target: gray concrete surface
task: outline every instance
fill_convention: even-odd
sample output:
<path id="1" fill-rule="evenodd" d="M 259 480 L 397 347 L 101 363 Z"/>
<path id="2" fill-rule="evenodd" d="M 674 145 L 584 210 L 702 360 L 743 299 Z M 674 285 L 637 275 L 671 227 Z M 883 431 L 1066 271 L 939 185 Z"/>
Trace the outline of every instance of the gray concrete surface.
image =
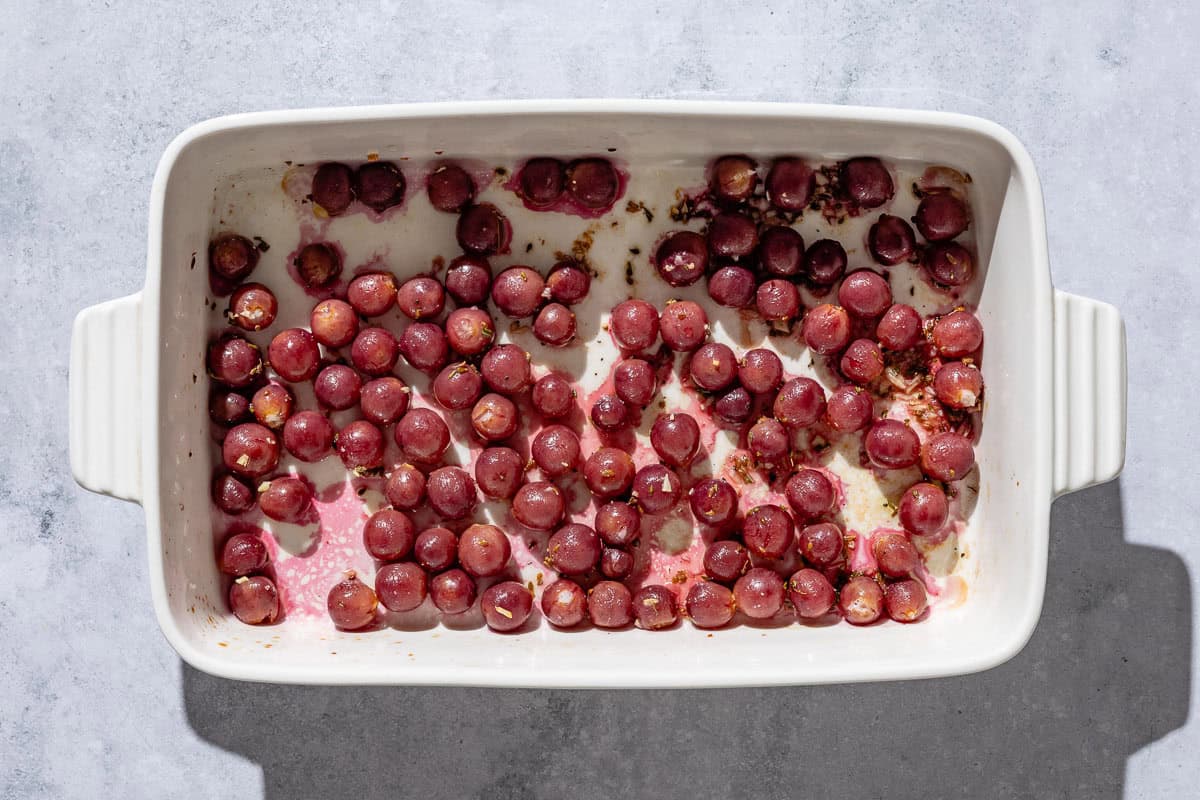
<path id="1" fill-rule="evenodd" d="M 5 302 L 0 364 L 0 797 L 284 798 L 329 796 L 512 797 L 1191 797 L 1200 781 L 1200 733 L 1191 686 L 1197 669 L 1193 605 L 1200 554 L 1192 480 L 1200 467 L 1193 364 L 1200 333 L 1197 251 L 1200 130 L 1200 8 L 1193 3 L 1102 1 L 1071 11 L 1036 2 L 755 3 L 743 2 L 572 3 L 392 2 L 346 6 L 274 3 L 22 3 L 0 3 L 0 284 Z M 229 683 L 184 668 L 158 632 L 149 604 L 141 509 L 83 492 L 72 484 L 67 467 L 66 389 L 69 325 L 78 308 L 138 289 L 142 284 L 149 186 L 155 163 L 170 138 L 194 121 L 234 111 L 395 101 L 556 96 L 631 96 L 824 101 L 946 109 L 985 115 L 1011 128 L 1029 147 L 1044 180 L 1055 282 L 1062 288 L 1118 303 L 1129 322 L 1130 412 L 1128 467 L 1120 482 L 1064 498 L 1054 506 L 1048 599 L 1038 634 L 1015 661 L 981 676 L 907 684 L 741 691 L 599 693 L 287 688 Z"/>

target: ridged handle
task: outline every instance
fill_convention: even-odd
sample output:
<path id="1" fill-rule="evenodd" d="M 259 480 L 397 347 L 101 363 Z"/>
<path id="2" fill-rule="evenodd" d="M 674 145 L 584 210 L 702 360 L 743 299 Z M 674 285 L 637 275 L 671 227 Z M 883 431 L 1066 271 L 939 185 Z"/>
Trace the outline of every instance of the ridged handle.
<path id="1" fill-rule="evenodd" d="M 1122 469 L 1125 453 L 1127 375 L 1125 329 L 1119 313 L 1113 305 L 1055 290 L 1054 436 L 1054 490 L 1056 496 L 1115 478 Z"/>
<path id="2" fill-rule="evenodd" d="M 69 388 L 71 468 L 75 479 L 85 489 L 140 503 L 142 494 L 141 457 L 141 391 L 142 297 L 139 293 L 84 309 L 75 319 L 72 334 Z"/>

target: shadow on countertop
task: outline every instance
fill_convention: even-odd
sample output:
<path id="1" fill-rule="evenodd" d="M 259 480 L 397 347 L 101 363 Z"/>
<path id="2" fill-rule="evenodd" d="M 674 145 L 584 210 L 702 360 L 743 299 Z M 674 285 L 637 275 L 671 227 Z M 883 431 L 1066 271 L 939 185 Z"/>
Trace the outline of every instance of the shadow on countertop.
<path id="1" fill-rule="evenodd" d="M 247 684 L 215 678 L 183 665 L 185 703 L 190 724 L 204 739 L 263 765 L 265 797 L 380 796 L 515 798 L 800 796 L 815 793 L 869 797 L 1057 797 L 1122 798 L 1127 757 L 1184 724 L 1189 706 L 1192 602 L 1186 566 L 1173 552 L 1124 542 L 1120 486 L 1116 482 L 1062 498 L 1053 505 L 1048 584 L 1042 620 L 1029 645 L 1013 661 L 980 675 L 920 682 L 740 690 L 572 691 L 302 687 Z"/>

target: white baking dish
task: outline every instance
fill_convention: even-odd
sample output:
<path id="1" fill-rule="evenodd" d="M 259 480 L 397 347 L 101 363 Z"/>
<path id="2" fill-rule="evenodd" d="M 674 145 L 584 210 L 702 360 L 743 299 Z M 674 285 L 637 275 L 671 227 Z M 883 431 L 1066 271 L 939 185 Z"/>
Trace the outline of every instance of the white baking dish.
<path id="1" fill-rule="evenodd" d="M 143 292 L 83 310 L 74 323 L 71 370 L 71 462 L 76 480 L 89 489 L 145 505 L 153 601 L 164 633 L 185 661 L 210 673 L 240 679 L 287 682 L 589 687 L 763 685 L 915 678 L 974 672 L 1002 663 L 1023 648 L 1038 620 L 1045 588 L 1049 507 L 1054 496 L 1113 478 L 1123 464 L 1126 372 L 1123 324 L 1115 308 L 1051 288 L 1041 190 L 1030 156 L 1010 132 L 982 119 L 932 112 L 820 106 L 660 101 L 540 101 L 418 105 L 248 114 L 207 121 L 179 135 L 163 155 L 152 190 L 147 281 Z M 207 281 L 204 259 L 215 187 L 221 178 L 261 165 L 361 157 L 368 152 L 425 159 L 437 151 L 464 157 L 513 159 L 534 153 L 601 153 L 612 146 L 632 166 L 702 162 L 722 152 L 866 154 L 950 164 L 969 171 L 974 181 L 975 233 L 986 275 L 978 312 L 986 327 L 987 410 L 977 454 L 981 473 L 966 601 L 919 624 L 767 629 L 743 626 L 710 634 L 687 625 L 662 633 L 635 631 L 562 634 L 540 629 L 509 637 L 478 630 L 391 631 L 371 635 L 247 628 L 226 615 L 212 550 L 209 487 L 211 471 L 204 362 Z"/>

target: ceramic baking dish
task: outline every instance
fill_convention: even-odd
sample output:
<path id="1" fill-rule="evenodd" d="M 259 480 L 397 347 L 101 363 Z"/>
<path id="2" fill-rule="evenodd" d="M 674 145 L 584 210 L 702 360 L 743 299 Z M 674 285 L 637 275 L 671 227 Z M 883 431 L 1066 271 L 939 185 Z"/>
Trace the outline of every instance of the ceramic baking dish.
<path id="1" fill-rule="evenodd" d="M 74 322 L 70 376 L 71 463 L 76 480 L 84 487 L 145 506 L 153 604 L 166 637 L 187 662 L 210 673 L 240 679 L 283 682 L 589 687 L 765 685 L 918 678 L 974 672 L 1002 663 L 1023 648 L 1039 618 L 1046 579 L 1049 506 L 1055 496 L 1115 477 L 1123 464 L 1126 378 L 1124 330 L 1116 308 L 1058 291 L 1051 286 L 1041 189 L 1029 154 L 1007 130 L 978 118 L 933 112 L 824 106 L 658 101 L 537 101 L 414 105 L 260 113 L 214 119 L 187 130 L 169 146 L 159 165 L 151 195 L 147 279 L 142 292 L 85 309 Z M 204 355 L 207 332 L 205 253 L 216 186 L 224 177 L 266 164 L 361 158 L 368 152 L 427 159 L 439 154 L 510 161 L 529 154 L 606 152 L 611 147 L 634 171 L 658 164 L 700 163 L 722 152 L 846 154 L 866 153 L 954 165 L 973 176 L 976 242 L 986 273 L 978 310 L 986 331 L 987 408 L 977 449 L 980 484 L 966 600 L 915 625 L 792 627 L 766 631 L 746 625 L 710 634 L 687 625 L 660 634 L 643 631 L 556 633 L 545 627 L 517 636 L 436 627 L 384 636 L 291 629 L 248 629 L 226 614 L 212 552 L 209 486 L 211 471 Z"/>

